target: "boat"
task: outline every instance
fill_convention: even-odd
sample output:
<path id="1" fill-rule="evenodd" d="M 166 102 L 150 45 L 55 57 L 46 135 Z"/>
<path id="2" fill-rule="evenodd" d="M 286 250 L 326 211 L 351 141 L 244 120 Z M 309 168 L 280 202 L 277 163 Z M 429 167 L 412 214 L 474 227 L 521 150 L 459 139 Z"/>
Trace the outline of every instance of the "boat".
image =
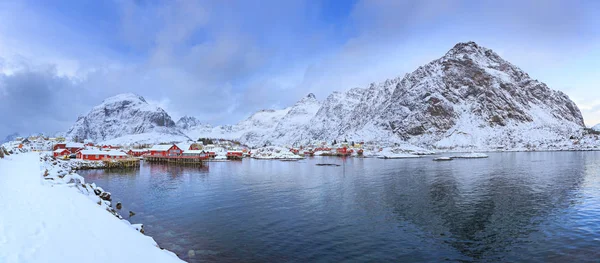
<path id="1" fill-rule="evenodd" d="M 438 158 L 434 158 L 433 161 L 451 161 L 454 159 L 451 157 L 436 157 Z"/>

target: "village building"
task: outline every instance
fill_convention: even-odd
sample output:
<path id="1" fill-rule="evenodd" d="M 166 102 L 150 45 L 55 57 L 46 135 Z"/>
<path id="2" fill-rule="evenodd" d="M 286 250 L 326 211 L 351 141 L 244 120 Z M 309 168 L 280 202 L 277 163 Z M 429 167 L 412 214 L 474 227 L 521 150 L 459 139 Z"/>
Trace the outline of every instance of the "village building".
<path id="1" fill-rule="evenodd" d="M 152 156 L 161 156 L 165 157 L 170 156 L 179 156 L 184 152 L 177 145 L 173 144 L 174 145 L 154 145 L 149 151 L 149 155 Z"/>
<path id="2" fill-rule="evenodd" d="M 149 153 L 149 151 L 145 149 L 130 149 L 127 153 L 128 155 L 138 157 L 142 156 L 148 153 Z"/>
<path id="3" fill-rule="evenodd" d="M 66 149 L 58 149 L 54 151 L 53 152 L 53 156 L 56 157 L 60 157 L 70 155 L 70 152 Z"/>
<path id="4" fill-rule="evenodd" d="M 201 150 L 188 150 L 183 152 L 183 156 L 188 157 L 193 157 L 208 158 L 208 156 L 206 152 Z"/>
<path id="5" fill-rule="evenodd" d="M 78 159 L 95 161 L 102 160 L 108 158 L 108 152 L 99 150 L 82 150 L 78 152 L 77 152 L 76 156 Z"/>
<path id="6" fill-rule="evenodd" d="M 72 153 L 74 153 L 83 149 L 84 149 L 85 145 L 81 143 L 74 143 L 70 142 L 72 143 L 66 143 L 65 148 L 71 152 Z"/>
<path id="7" fill-rule="evenodd" d="M 58 144 L 54 144 L 53 148 L 52 148 L 54 151 L 60 149 L 66 149 L 66 143 L 56 143 Z"/>
<path id="8" fill-rule="evenodd" d="M 217 147 L 213 144 L 208 144 L 203 147 L 205 149 L 203 150 L 210 151 L 215 151 L 213 150 Z"/>
<path id="9" fill-rule="evenodd" d="M 226 156 L 229 159 L 242 159 L 243 157 L 243 151 L 233 150 L 229 151 L 227 151 Z"/>
<path id="10" fill-rule="evenodd" d="M 51 148 L 46 142 L 44 139 L 39 139 L 37 140 L 32 142 L 31 146 L 31 150 L 34 151 L 47 151 L 51 150 Z"/>
<path id="11" fill-rule="evenodd" d="M 192 144 L 190 143 L 179 143 L 175 144 L 175 145 L 184 152 L 188 150 L 190 150 L 190 148 Z"/>
<path id="12" fill-rule="evenodd" d="M 113 159 L 124 159 L 130 157 L 127 154 L 127 153 L 117 150 L 111 150 L 109 151 L 108 152 L 108 158 Z"/>
<path id="13" fill-rule="evenodd" d="M 203 146 L 202 142 L 198 142 L 200 143 L 195 143 L 191 144 L 188 150 L 203 150 Z"/>

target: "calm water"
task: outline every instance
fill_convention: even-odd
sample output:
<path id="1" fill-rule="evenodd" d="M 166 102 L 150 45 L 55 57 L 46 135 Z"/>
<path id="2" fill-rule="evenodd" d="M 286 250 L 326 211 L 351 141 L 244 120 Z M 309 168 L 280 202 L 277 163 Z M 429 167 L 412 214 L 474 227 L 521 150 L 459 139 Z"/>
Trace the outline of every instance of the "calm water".
<path id="1" fill-rule="evenodd" d="M 113 193 L 114 200 L 123 202 L 125 217 L 130 209 L 137 213 L 129 221 L 145 224 L 146 233 L 154 238 L 161 246 L 177 253 L 182 259 L 192 262 L 218 261 L 237 262 L 333 262 L 348 261 L 439 262 L 443 261 L 512 262 L 600 262 L 600 152 L 549 152 L 545 153 L 496 153 L 485 159 L 434 162 L 429 158 L 400 160 L 315 158 L 295 162 L 265 161 L 247 159 L 240 162 L 212 163 L 205 169 L 143 164 L 140 170 L 125 172 L 90 171 L 82 173 L 88 180 Z M 315 163 L 338 163 L 339 167 L 316 166 Z M 188 250 L 195 250 L 195 257 L 188 257 Z"/>

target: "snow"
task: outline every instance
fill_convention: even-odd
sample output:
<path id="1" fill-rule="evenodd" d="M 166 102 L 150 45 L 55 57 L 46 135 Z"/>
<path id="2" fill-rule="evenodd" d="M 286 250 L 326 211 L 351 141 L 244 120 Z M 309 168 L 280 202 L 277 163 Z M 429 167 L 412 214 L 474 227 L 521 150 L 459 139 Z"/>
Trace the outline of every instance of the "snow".
<path id="1" fill-rule="evenodd" d="M 302 159 L 305 157 L 297 155 L 293 153 L 288 149 L 287 148 L 272 146 L 268 146 L 270 147 L 265 147 L 252 150 L 252 158 L 259 159 Z"/>
<path id="2" fill-rule="evenodd" d="M 450 158 L 460 158 L 467 159 L 484 158 L 488 158 L 489 156 L 483 153 L 475 153 L 474 152 L 470 153 L 453 156 Z"/>
<path id="3" fill-rule="evenodd" d="M 174 146 L 171 144 L 167 144 L 169 145 L 154 145 L 149 149 L 152 151 L 167 151 L 172 147 Z"/>
<path id="4" fill-rule="evenodd" d="M 82 150 L 79 152 L 83 155 L 106 155 L 109 154 L 105 151 L 100 150 L 96 149 L 91 149 L 93 150 Z"/>
<path id="5" fill-rule="evenodd" d="M 42 170 L 52 165 L 48 163 L 40 163 L 40 155 L 36 153 L 10 155 L 7 159 L 0 159 L 0 231 L 0 262 L 7 263 L 28 262 L 182 262 L 173 253 L 159 249 L 153 238 L 143 235 L 134 229 L 140 225 L 132 225 L 106 211 L 108 201 L 103 201 L 94 194 L 88 195 L 82 194 L 82 190 L 93 186 L 88 184 L 87 188 L 81 187 L 83 178 L 74 173 L 65 174 L 62 182 L 42 179 Z"/>
<path id="6" fill-rule="evenodd" d="M 125 157 L 129 156 L 125 153 L 119 150 L 111 150 L 106 153 L 110 156 L 120 157 L 121 156 Z"/>
<path id="7" fill-rule="evenodd" d="M 110 97 L 104 100 L 101 104 L 94 107 L 84 116 L 79 117 L 76 122 L 67 133 L 67 138 L 72 139 L 74 138 L 92 140 L 106 144 L 115 144 L 134 143 L 138 141 L 144 142 L 153 141 L 158 138 L 148 135 L 157 134 L 161 134 L 161 137 L 169 137 L 167 135 L 178 137 L 176 140 L 181 141 L 180 137 L 187 138 L 177 127 L 169 115 L 160 107 L 147 103 L 143 97 L 130 93 L 126 93 Z M 131 135 L 139 135 L 146 134 L 146 136 L 139 136 L 127 137 Z M 166 138 L 160 138 L 161 141 Z"/>
<path id="8" fill-rule="evenodd" d="M 596 124 L 598 125 L 593 126 L 591 129 L 595 131 L 600 132 L 600 124 Z"/>
<path id="9" fill-rule="evenodd" d="M 550 150 L 579 148 L 590 149 L 598 145 L 593 138 L 583 136 L 583 119 L 577 106 L 564 93 L 550 89 L 492 51 L 473 42 L 457 43 L 442 57 L 420 67 L 405 76 L 390 79 L 361 88 L 353 88 L 344 92 L 334 92 L 321 102 L 312 94 L 308 94 L 290 107 L 276 110 L 261 110 L 234 125 L 211 126 L 189 116 L 182 117 L 175 126 L 170 118 L 162 109 L 149 106 L 142 97 L 132 94 L 126 94 L 107 99 L 75 124 L 69 134 L 81 134 L 90 137 L 110 137 L 114 134 L 119 138 L 109 139 L 104 143 L 127 145 L 139 143 L 184 142 L 190 139 L 206 138 L 236 140 L 251 147 L 274 145 L 281 146 L 309 145 L 318 142 L 347 141 L 365 142 L 384 147 L 395 145 L 408 154 L 419 154 L 434 150 L 439 151 Z"/>
<path id="10" fill-rule="evenodd" d="M 188 136 L 167 133 L 155 132 L 148 132 L 150 133 L 132 134 L 126 135 L 116 138 L 105 141 L 98 143 L 104 145 L 116 145 L 127 146 L 143 144 L 153 144 L 168 143 L 188 141 L 189 140 Z"/>
<path id="11" fill-rule="evenodd" d="M 86 146 L 82 143 L 81 143 L 70 142 L 66 143 L 66 148 L 83 148 Z"/>
<path id="12" fill-rule="evenodd" d="M 203 150 L 186 150 L 182 153 L 191 155 L 198 154 L 207 153 Z"/>

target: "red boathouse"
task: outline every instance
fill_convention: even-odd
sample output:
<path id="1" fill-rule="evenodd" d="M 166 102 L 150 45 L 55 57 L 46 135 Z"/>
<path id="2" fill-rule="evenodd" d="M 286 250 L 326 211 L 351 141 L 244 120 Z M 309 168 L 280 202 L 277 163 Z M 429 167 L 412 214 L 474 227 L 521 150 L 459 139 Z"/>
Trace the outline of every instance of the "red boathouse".
<path id="1" fill-rule="evenodd" d="M 149 151 L 149 155 L 152 156 L 161 156 L 165 157 L 170 156 L 178 156 L 182 155 L 183 151 L 180 148 L 173 144 L 174 145 L 154 145 Z"/>

